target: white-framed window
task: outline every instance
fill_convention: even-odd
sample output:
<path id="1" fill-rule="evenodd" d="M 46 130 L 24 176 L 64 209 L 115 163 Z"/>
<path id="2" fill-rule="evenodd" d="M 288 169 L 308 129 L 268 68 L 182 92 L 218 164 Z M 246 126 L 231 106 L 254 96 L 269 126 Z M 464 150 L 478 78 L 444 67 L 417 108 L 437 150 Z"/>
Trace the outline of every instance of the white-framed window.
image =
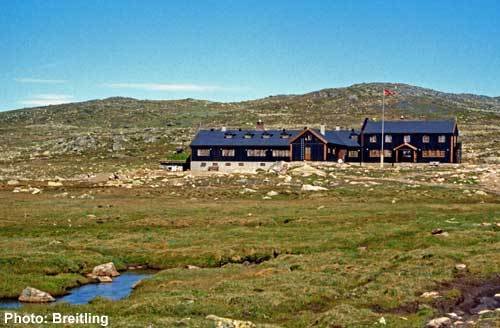
<path id="1" fill-rule="evenodd" d="M 253 134 L 251 133 L 246 133 L 244 136 L 245 139 L 249 139 L 253 138 Z"/>
<path id="2" fill-rule="evenodd" d="M 286 139 L 290 137 L 290 134 L 286 133 L 282 133 L 280 136 L 281 138 Z"/>
<path id="3" fill-rule="evenodd" d="M 446 141 L 446 136 L 444 135 L 439 135 L 438 138 L 438 142 L 441 143 L 445 143 Z"/>
<path id="4" fill-rule="evenodd" d="M 409 135 L 404 135 L 404 143 L 410 143 L 411 141 L 411 136 Z"/>
<path id="5" fill-rule="evenodd" d="M 388 134 L 386 135 L 385 136 L 385 143 L 392 143 L 392 135 Z"/>
<path id="6" fill-rule="evenodd" d="M 348 156 L 351 158 L 357 158 L 359 155 L 359 151 L 357 150 L 351 150 L 348 152 Z"/>
<path id="7" fill-rule="evenodd" d="M 290 154 L 289 150 L 279 150 L 273 149 L 272 152 L 272 156 L 275 157 L 289 157 L 290 155 Z"/>
<path id="8" fill-rule="evenodd" d="M 392 157 L 392 151 L 390 150 L 384 150 L 384 157 Z"/>
<path id="9" fill-rule="evenodd" d="M 308 141 L 312 141 L 312 135 L 309 134 L 305 136 L 305 140 Z"/>
<path id="10" fill-rule="evenodd" d="M 380 157 L 380 150 L 370 150 L 369 153 L 369 157 L 376 158 L 376 157 Z"/>
<path id="11" fill-rule="evenodd" d="M 372 135 L 371 137 L 370 135 L 369 141 L 372 143 L 376 143 L 377 141 L 377 137 L 376 135 Z"/>
<path id="12" fill-rule="evenodd" d="M 263 133 L 265 134 L 262 134 L 262 138 L 264 139 L 268 139 L 271 138 L 272 134 L 267 133 Z"/>
<path id="13" fill-rule="evenodd" d="M 430 141 L 430 137 L 428 135 L 424 135 L 422 138 L 422 142 L 425 143 L 429 143 Z"/>
<path id="14" fill-rule="evenodd" d="M 422 153 L 422 157 L 425 158 L 444 158 L 445 156 L 445 151 L 441 150 L 423 150 Z"/>
<path id="15" fill-rule="evenodd" d="M 222 156 L 225 157 L 234 157 L 235 155 L 235 150 L 233 149 L 222 149 Z"/>
<path id="16" fill-rule="evenodd" d="M 197 149 L 197 156 L 210 156 L 210 149 Z"/>
<path id="17" fill-rule="evenodd" d="M 234 136 L 234 134 L 232 133 L 226 133 L 224 136 L 224 138 L 228 139 L 232 139 Z"/>
<path id="18" fill-rule="evenodd" d="M 250 157 L 265 157 L 266 155 L 266 149 L 248 149 L 247 152 L 247 156 Z"/>

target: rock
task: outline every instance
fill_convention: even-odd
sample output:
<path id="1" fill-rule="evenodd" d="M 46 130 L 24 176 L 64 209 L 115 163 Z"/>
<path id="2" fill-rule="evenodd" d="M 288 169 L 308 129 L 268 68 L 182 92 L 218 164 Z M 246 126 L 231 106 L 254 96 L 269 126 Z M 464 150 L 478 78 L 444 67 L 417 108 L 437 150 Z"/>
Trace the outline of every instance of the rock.
<path id="1" fill-rule="evenodd" d="M 186 265 L 186 269 L 191 270 L 196 270 L 200 269 L 200 267 L 193 265 Z"/>
<path id="2" fill-rule="evenodd" d="M 425 298 L 436 298 L 440 297 L 440 296 L 439 292 L 435 291 L 431 291 L 429 292 L 424 292 L 424 293 L 420 295 L 420 297 Z"/>
<path id="3" fill-rule="evenodd" d="M 269 191 L 266 195 L 270 197 L 271 197 L 279 195 L 279 193 L 275 191 L 271 190 L 273 191 Z"/>
<path id="4" fill-rule="evenodd" d="M 439 228 L 436 228 L 432 230 L 431 233 L 432 235 L 441 234 L 443 233 L 443 230 Z"/>
<path id="5" fill-rule="evenodd" d="M 453 313 L 448 313 L 446 314 L 450 319 L 457 320 L 461 319 L 461 317 L 457 315 L 458 314 L 451 312 Z"/>
<path id="6" fill-rule="evenodd" d="M 441 317 L 432 320 L 427 323 L 426 326 L 428 328 L 442 328 L 451 327 L 452 323 L 451 319 L 447 317 Z"/>
<path id="7" fill-rule="evenodd" d="M 111 283 L 113 281 L 111 277 L 105 276 L 97 276 L 98 281 L 101 283 Z"/>
<path id="8" fill-rule="evenodd" d="M 19 183 L 19 181 L 17 180 L 9 180 L 8 182 L 7 180 L 7 185 L 18 185 Z"/>
<path id="9" fill-rule="evenodd" d="M 500 301 L 500 293 L 496 293 L 494 296 L 494 299 L 498 301 Z"/>
<path id="10" fill-rule="evenodd" d="M 380 324 L 385 325 L 386 325 L 386 321 L 384 317 L 381 317 L 378 321 Z"/>
<path id="11" fill-rule="evenodd" d="M 328 190 L 327 188 L 319 186 L 310 185 L 308 184 L 303 184 L 301 188 L 302 191 L 324 191 Z"/>
<path id="12" fill-rule="evenodd" d="M 55 298 L 50 295 L 49 293 L 36 289 L 32 287 L 26 287 L 22 292 L 18 299 L 21 302 L 38 303 L 42 303 L 51 302 L 55 301 Z"/>
<path id="13" fill-rule="evenodd" d="M 467 266 L 464 264 L 456 264 L 455 267 L 456 270 L 459 271 L 463 271 L 467 269 Z"/>
<path id="14" fill-rule="evenodd" d="M 49 181 L 48 184 L 49 187 L 58 187 L 63 186 L 63 183 L 58 181 Z"/>
<path id="15" fill-rule="evenodd" d="M 478 190 L 474 192 L 476 193 L 474 194 L 482 196 L 486 196 L 489 195 L 485 192 L 481 190 Z"/>
<path id="16" fill-rule="evenodd" d="M 102 264 L 97 266 L 93 268 L 92 273 L 93 275 L 100 276 L 104 276 L 113 277 L 118 276 L 120 275 L 118 271 L 116 269 L 113 262 L 109 262 L 109 263 Z"/>
<path id="17" fill-rule="evenodd" d="M 215 327 L 218 328 L 256 328 L 257 326 L 253 323 L 249 321 L 243 321 L 226 318 L 220 317 L 213 315 L 209 315 L 205 318 L 209 320 L 215 321 Z"/>
<path id="18" fill-rule="evenodd" d="M 30 190 L 33 195 L 35 195 L 41 193 L 41 189 L 35 188 L 31 188 Z"/>
<path id="19" fill-rule="evenodd" d="M 296 175 L 301 175 L 305 177 L 312 176 L 310 175 L 315 175 L 323 177 L 327 174 L 323 171 L 306 164 L 303 165 L 295 168 L 291 170 L 290 171 L 291 174 Z"/>
<path id="20" fill-rule="evenodd" d="M 478 314 L 481 315 L 492 312 L 494 311 L 487 309 L 485 309 L 480 311 L 479 310 Z"/>

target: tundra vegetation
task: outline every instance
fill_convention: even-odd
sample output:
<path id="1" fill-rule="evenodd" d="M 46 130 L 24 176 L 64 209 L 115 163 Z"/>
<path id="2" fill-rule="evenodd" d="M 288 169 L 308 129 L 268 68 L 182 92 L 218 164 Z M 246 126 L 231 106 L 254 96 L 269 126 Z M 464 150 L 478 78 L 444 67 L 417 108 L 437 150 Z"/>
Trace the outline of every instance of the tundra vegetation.
<path id="1" fill-rule="evenodd" d="M 260 117 L 272 125 L 336 123 L 338 117 L 344 126 L 368 115 L 376 116 L 378 85 L 363 85 L 300 96 L 281 96 L 240 103 L 222 104 L 191 100 L 156 102 L 116 99 L 0 113 L 1 160 L 0 165 L 0 298 L 16 298 L 28 285 L 56 296 L 66 293 L 69 288 L 89 282 L 86 276 L 98 264 L 113 262 L 120 271 L 139 264 L 159 271 L 150 279 L 142 281 L 128 298 L 114 302 L 99 297 L 89 304 L 76 307 L 65 304 L 26 304 L 17 312 L 38 314 L 87 312 L 110 316 L 111 327 L 210 327 L 218 316 L 247 321 L 263 327 L 422 327 L 432 319 L 455 313 L 478 327 L 496 327 L 500 321 L 499 311 L 478 313 L 481 297 L 491 297 L 500 291 L 500 207 L 498 167 L 498 99 L 466 95 L 450 95 L 408 86 L 399 86 L 400 94 L 391 100 L 388 112 L 395 117 L 459 117 L 467 163 L 459 166 L 385 167 L 350 165 L 297 166 L 275 172 L 200 175 L 159 171 L 158 161 L 173 154 L 175 147 L 188 144 L 197 124 L 242 126 Z M 310 185 L 324 188 L 303 188 Z"/>

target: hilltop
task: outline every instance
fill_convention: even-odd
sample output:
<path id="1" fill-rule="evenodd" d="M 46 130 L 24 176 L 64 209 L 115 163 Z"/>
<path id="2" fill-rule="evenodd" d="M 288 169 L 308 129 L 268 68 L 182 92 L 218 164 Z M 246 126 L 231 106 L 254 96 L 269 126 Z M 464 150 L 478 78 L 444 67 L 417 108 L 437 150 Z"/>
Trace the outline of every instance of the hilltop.
<path id="1" fill-rule="evenodd" d="M 51 169 L 63 165 L 68 174 L 75 172 L 66 163 L 79 163 L 78 171 L 90 169 L 91 163 L 100 167 L 120 165 L 137 167 L 156 166 L 159 160 L 174 156 L 172 151 L 177 147 L 187 147 L 198 127 L 253 127 L 255 120 L 262 119 L 269 128 L 297 128 L 322 124 L 357 128 L 364 117 L 379 118 L 381 110 L 381 92 L 384 87 L 396 90 L 397 94 L 386 98 L 386 114 L 389 119 L 419 119 L 456 118 L 462 131 L 465 161 L 497 163 L 500 152 L 499 140 L 500 98 L 468 94 L 452 94 L 405 84 L 377 83 L 362 83 L 343 88 L 330 88 L 299 95 L 279 95 L 248 101 L 226 103 L 192 99 L 172 100 L 138 100 L 133 98 L 117 97 L 51 106 L 22 109 L 0 113 L 0 162 L 4 164 L 14 163 L 32 169 L 42 165 L 46 169 L 47 160 L 53 164 Z"/>

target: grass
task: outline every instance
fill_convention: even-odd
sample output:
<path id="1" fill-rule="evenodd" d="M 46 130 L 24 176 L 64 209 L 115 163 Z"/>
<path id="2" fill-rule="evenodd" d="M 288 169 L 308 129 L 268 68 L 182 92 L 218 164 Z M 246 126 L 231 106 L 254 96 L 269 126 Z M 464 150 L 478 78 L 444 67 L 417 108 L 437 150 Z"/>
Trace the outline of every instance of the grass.
<path id="1" fill-rule="evenodd" d="M 197 178 L 181 187 L 166 185 L 161 187 L 109 188 L 66 182 L 64 187 L 44 190 L 40 195 L 14 193 L 6 186 L 0 190 L 0 297 L 15 297 L 28 285 L 57 294 L 85 279 L 82 275 L 98 264 L 112 260 L 121 270 L 132 264 L 144 264 L 162 270 L 151 279 L 143 282 L 128 299 L 116 302 L 101 299 L 77 308 L 58 304 L 53 306 L 27 305 L 22 311 L 40 313 L 58 311 L 66 313 L 85 312 L 110 315 L 111 327 L 177 326 L 204 327 L 210 324 L 204 317 L 209 314 L 251 321 L 261 325 L 292 327 L 372 327 L 383 315 L 389 327 L 420 327 L 437 312 L 418 297 L 423 292 L 433 290 L 442 282 L 456 278 L 455 263 L 466 263 L 471 277 L 487 278 L 500 273 L 499 238 L 500 198 L 491 194 L 487 196 L 468 195 L 447 186 L 421 186 L 414 188 L 402 183 L 386 180 L 377 180 L 380 184 L 367 186 L 342 183 L 326 192 L 300 193 L 301 180 L 329 185 L 325 178 L 296 178 L 292 185 L 279 185 L 279 179 L 270 176 L 246 177 L 245 186 L 258 190 L 252 194 L 241 194 L 242 186 L 241 177 Z M 413 302 L 421 303 L 416 310 L 403 313 L 393 310 Z M 450 233 L 448 237 L 433 236 L 429 231 L 438 227 Z M 270 200 L 261 199 L 270 190 L 279 191 L 279 195 Z M 185 270 L 187 264 L 202 266 L 201 270 Z M 356 179 L 358 168 L 353 168 L 348 179 Z M 78 196 L 91 193 L 94 199 L 83 199 Z M 341 172 L 335 172 L 340 180 L 348 178 Z M 494 223 L 483 227 L 482 222 Z M 63 191 L 69 194 L 65 197 L 60 196 Z"/>

